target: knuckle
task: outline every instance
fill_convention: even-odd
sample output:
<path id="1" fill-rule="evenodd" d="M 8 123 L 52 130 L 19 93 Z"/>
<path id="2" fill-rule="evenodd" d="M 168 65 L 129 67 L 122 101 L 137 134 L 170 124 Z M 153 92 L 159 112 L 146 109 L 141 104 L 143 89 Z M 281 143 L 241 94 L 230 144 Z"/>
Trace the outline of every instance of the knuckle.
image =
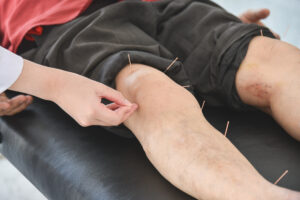
<path id="1" fill-rule="evenodd" d="M 91 123 L 87 120 L 81 120 L 78 122 L 80 126 L 85 127 L 91 126 Z"/>
<path id="2" fill-rule="evenodd" d="M 96 115 L 97 117 L 97 110 L 96 109 L 91 107 L 92 108 L 89 108 L 86 112 L 86 119 L 90 119 L 91 120 L 95 118 Z"/>
<path id="3" fill-rule="evenodd" d="M 104 92 L 107 93 L 111 93 L 112 92 L 112 88 L 109 87 L 105 85 L 105 87 L 103 89 Z"/>
<path id="4" fill-rule="evenodd" d="M 122 120 L 118 119 L 119 120 L 115 120 L 112 124 L 114 126 L 118 126 L 122 124 Z"/>
<path id="5" fill-rule="evenodd" d="M 81 126 L 84 127 L 88 127 L 89 125 L 83 122 L 84 123 L 80 123 Z"/>
<path id="6" fill-rule="evenodd" d="M 96 115 L 97 117 L 97 113 L 98 113 L 96 109 L 91 109 L 88 113 L 88 118 L 93 119 Z"/>
<path id="7" fill-rule="evenodd" d="M 123 99 L 123 96 L 121 92 L 119 91 L 115 91 L 116 96 L 121 99 L 122 97 Z"/>

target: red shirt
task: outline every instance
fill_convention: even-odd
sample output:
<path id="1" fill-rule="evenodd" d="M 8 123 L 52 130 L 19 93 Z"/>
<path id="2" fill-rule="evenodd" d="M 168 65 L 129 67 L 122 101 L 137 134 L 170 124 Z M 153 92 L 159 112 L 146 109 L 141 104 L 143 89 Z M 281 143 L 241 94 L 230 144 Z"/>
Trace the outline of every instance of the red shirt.
<path id="1" fill-rule="evenodd" d="M 62 24 L 70 21 L 75 18 L 79 15 L 89 7 L 93 0 L 0 0 L 0 45 L 8 49 L 13 52 L 17 52 L 18 47 L 21 43 L 24 37 L 29 40 L 34 40 L 29 34 L 34 34 L 38 35 L 42 34 L 42 25 L 47 25 Z M 142 0 L 145 1 L 158 1 L 156 0 Z"/>
<path id="2" fill-rule="evenodd" d="M 0 36 L 1 46 L 5 47 L 11 51 L 16 52 L 18 47 L 22 41 L 27 32 L 31 31 L 29 30 L 40 32 L 39 28 L 36 30 L 31 30 L 35 27 L 39 27 L 41 25 L 47 25 L 60 24 L 65 23 L 75 18 L 87 8 L 91 4 L 92 0 L 0 0 Z"/>

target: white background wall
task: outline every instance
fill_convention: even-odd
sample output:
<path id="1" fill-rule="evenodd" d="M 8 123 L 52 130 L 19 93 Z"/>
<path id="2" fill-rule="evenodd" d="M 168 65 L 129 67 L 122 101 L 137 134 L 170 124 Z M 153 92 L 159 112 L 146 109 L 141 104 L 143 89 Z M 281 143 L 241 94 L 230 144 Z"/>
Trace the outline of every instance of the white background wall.
<path id="1" fill-rule="evenodd" d="M 267 25 L 267 26 L 277 33 L 282 37 L 282 40 L 290 43 L 300 48 L 300 0 L 213 0 L 217 3 L 223 7 L 228 11 L 236 15 L 240 14 L 244 11 L 251 9 L 267 8 L 271 10 L 271 14 L 269 18 L 263 22 Z"/>

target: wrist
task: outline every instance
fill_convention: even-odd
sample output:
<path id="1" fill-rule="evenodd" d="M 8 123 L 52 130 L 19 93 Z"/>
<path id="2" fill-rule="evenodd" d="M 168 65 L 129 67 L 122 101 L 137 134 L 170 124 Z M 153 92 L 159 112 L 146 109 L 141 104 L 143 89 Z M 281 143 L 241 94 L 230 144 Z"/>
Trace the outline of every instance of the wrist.
<path id="1" fill-rule="evenodd" d="M 55 102 L 59 95 L 59 90 L 61 89 L 62 85 L 60 79 L 61 81 L 61 75 L 60 70 L 52 68 L 46 67 L 42 70 L 44 71 L 43 74 L 45 74 L 44 80 L 41 82 L 41 86 L 39 89 L 39 97 L 45 100 Z"/>
<path id="2" fill-rule="evenodd" d="M 43 66 L 29 61 L 24 59 L 23 69 L 19 77 L 13 85 L 8 89 L 20 92 L 29 94 L 43 99 L 48 100 L 54 101 L 57 95 L 57 91 L 60 87 L 61 79 L 63 72 L 60 70 Z"/>
<path id="3" fill-rule="evenodd" d="M 45 84 L 45 91 L 47 91 L 46 94 L 42 94 L 44 95 L 43 99 L 48 100 L 53 102 L 58 103 L 60 98 L 64 93 L 65 89 L 67 85 L 66 81 L 67 79 L 68 74 L 72 74 L 69 72 L 53 68 L 51 68 L 47 67 L 47 74 L 49 74 L 49 76 L 47 76 L 47 79 L 44 84 Z"/>

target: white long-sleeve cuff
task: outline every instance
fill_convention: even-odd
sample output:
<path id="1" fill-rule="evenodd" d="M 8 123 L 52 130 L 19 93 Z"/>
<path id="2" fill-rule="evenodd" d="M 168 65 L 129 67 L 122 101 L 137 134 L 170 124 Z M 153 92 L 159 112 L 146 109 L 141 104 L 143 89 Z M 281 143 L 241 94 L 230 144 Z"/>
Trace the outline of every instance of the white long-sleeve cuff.
<path id="1" fill-rule="evenodd" d="M 6 90 L 17 80 L 21 73 L 23 68 L 23 58 L 7 50 L 0 46 L 0 93 L 4 92 Z"/>

